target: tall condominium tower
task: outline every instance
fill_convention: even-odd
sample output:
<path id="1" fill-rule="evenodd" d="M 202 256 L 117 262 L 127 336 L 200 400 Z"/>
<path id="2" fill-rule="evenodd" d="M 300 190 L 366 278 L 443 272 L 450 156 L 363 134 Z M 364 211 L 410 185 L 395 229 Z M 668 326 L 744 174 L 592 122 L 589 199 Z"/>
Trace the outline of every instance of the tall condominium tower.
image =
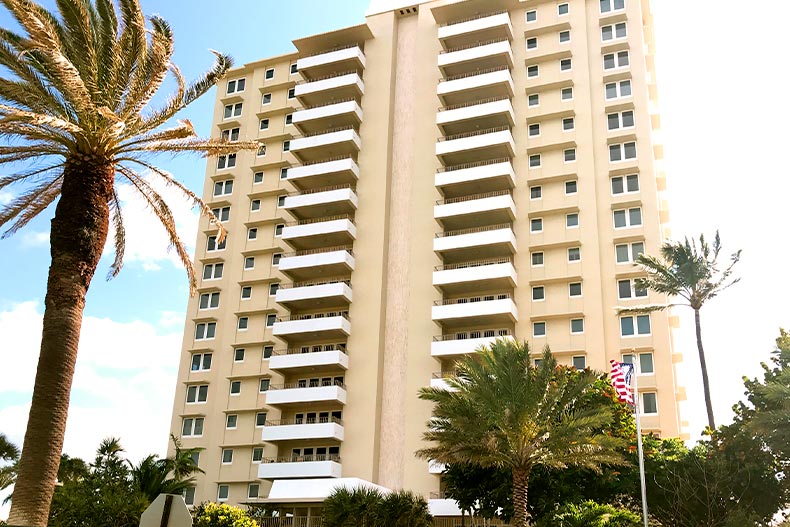
<path id="1" fill-rule="evenodd" d="M 317 517 L 322 499 L 338 484 L 407 488 L 428 497 L 435 516 L 459 514 L 453 502 L 442 498 L 442 467 L 414 457 L 432 407 L 416 395 L 423 386 L 443 386 L 457 359 L 501 337 L 528 341 L 537 355 L 548 344 L 560 362 L 607 371 L 610 359 L 637 362 L 643 429 L 664 436 L 683 436 L 677 404 L 685 395 L 677 383 L 669 314 L 618 316 L 617 307 L 665 300 L 635 287 L 634 258 L 644 251 L 655 254 L 668 231 L 658 127 L 652 27 L 649 0 L 373 0 L 363 24 L 293 41 L 296 52 L 251 63 L 230 72 L 217 91 L 212 136 L 258 140 L 260 149 L 209 159 L 203 195 L 230 233 L 218 244 L 215 225 L 201 221 L 195 262 L 200 271 L 199 294 L 189 302 L 171 429 L 186 447 L 200 447 L 199 464 L 203 471 L 186 500 L 275 504 L 288 516 Z"/>

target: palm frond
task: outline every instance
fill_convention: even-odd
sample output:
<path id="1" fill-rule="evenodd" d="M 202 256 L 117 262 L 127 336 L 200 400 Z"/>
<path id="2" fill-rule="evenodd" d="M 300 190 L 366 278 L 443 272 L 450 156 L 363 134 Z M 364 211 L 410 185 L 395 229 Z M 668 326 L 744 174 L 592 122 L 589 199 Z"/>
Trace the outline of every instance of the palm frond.
<path id="1" fill-rule="evenodd" d="M 161 86 L 167 73 L 173 51 L 174 41 L 172 31 L 168 23 L 159 17 L 154 16 L 150 18 L 152 26 L 150 48 L 149 46 L 144 64 L 133 71 L 130 85 L 123 104 L 119 111 L 120 116 L 125 119 L 136 114 L 146 105 Z"/>
<path id="2" fill-rule="evenodd" d="M 6 238 L 12 235 L 35 217 L 42 212 L 59 196 L 62 183 L 62 175 L 28 190 L 25 194 L 14 199 L 0 211 L 0 227 L 2 227 L 8 222 L 15 218 L 16 220 L 2 235 L 0 238 Z"/>
<path id="3" fill-rule="evenodd" d="M 112 224 L 114 229 L 114 245 L 115 257 L 107 276 L 107 280 L 116 277 L 121 270 L 125 251 L 126 241 L 125 227 L 123 221 L 121 203 L 117 193 L 117 189 L 113 188 L 113 196 L 109 203 Z"/>
<path id="4" fill-rule="evenodd" d="M 83 0 L 55 0 L 61 16 L 63 27 L 61 37 L 62 43 L 65 48 L 65 54 L 77 69 L 93 101 L 98 89 L 98 61 L 94 39 L 94 29 L 91 13 L 92 7 L 89 1 Z"/>

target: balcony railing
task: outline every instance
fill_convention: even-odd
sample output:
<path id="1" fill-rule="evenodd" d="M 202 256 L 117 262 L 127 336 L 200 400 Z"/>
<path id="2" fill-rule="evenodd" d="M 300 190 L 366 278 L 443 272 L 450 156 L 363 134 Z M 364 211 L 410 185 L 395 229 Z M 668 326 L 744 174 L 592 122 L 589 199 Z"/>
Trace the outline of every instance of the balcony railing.
<path id="1" fill-rule="evenodd" d="M 298 137 L 304 138 L 311 137 L 333 133 L 338 132 L 350 130 L 354 130 L 356 128 L 352 125 L 343 126 L 312 132 L 303 134 Z M 298 136 L 294 136 L 295 139 Z"/>
<path id="2" fill-rule="evenodd" d="M 482 130 L 479 130 L 446 136 L 440 137 L 436 140 L 440 142 L 444 141 L 448 141 L 465 138 L 488 134 L 502 131 L 506 131 L 510 130 L 510 126 L 502 126 L 498 127 L 495 127 Z"/>
<path id="3" fill-rule="evenodd" d="M 315 455 L 306 455 L 296 456 L 296 455 L 266 458 L 261 459 L 263 463 L 281 463 L 304 462 L 327 461 L 332 461 L 340 463 L 341 459 L 339 454 L 317 454 Z"/>
<path id="4" fill-rule="evenodd" d="M 316 82 L 320 81 L 352 74 L 357 74 L 361 76 L 362 72 L 358 70 L 348 70 L 342 72 L 330 74 L 314 78 L 308 80 L 304 79 L 297 82 L 296 84 L 302 84 Z"/>
<path id="5" fill-rule="evenodd" d="M 275 517 L 255 518 L 260 527 L 323 527 L 323 516 L 313 516 L 309 517 L 303 516 L 284 516 L 282 517 Z M 454 527 L 454 524 L 448 523 L 446 527 Z M 445 527 L 443 523 L 441 527 Z"/>
<path id="6" fill-rule="evenodd" d="M 498 11 L 481 14 L 478 14 L 470 17 L 452 21 L 441 24 L 440 27 L 445 27 L 463 23 L 468 22 L 501 14 L 507 13 L 507 11 L 502 10 Z"/>
<path id="7" fill-rule="evenodd" d="M 439 79 L 439 82 L 444 82 L 458 80 L 478 75 L 481 75 L 494 72 L 507 70 L 511 69 L 507 66 L 499 66 L 481 70 L 474 70 L 476 71 L 445 77 Z"/>
<path id="8" fill-rule="evenodd" d="M 500 96 L 498 97 L 493 97 L 462 103 L 451 105 L 441 106 L 437 108 L 439 112 L 447 111 L 480 105 L 505 100 L 510 100 L 512 97 L 504 96 Z"/>
<path id="9" fill-rule="evenodd" d="M 352 43 L 350 44 L 345 44 L 336 46 L 329 48 L 323 49 L 319 51 L 309 54 L 305 55 L 299 58 L 306 58 L 311 57 L 342 50 L 346 49 L 350 49 L 356 47 L 361 47 L 360 43 Z"/>
<path id="10" fill-rule="evenodd" d="M 501 329 L 486 329 L 457 332 L 450 334 L 438 335 L 433 337 L 433 342 L 441 342 L 455 340 L 462 340 L 478 338 L 487 338 L 511 336 L 513 335 L 512 330 L 505 328 Z"/>
<path id="11" fill-rule="evenodd" d="M 508 228 L 512 228 L 512 225 L 509 223 L 501 223 L 503 224 L 490 225 L 458 230 L 450 231 L 445 231 L 436 233 L 434 237 L 439 238 L 460 235 L 477 233 L 503 229 Z"/>
<path id="12" fill-rule="evenodd" d="M 294 425 L 335 423 L 342 426 L 343 423 L 342 419 L 335 417 L 324 417 L 306 418 L 307 417 L 299 419 L 289 419 L 267 420 L 265 424 L 267 426 L 281 426 Z"/>
<path id="13" fill-rule="evenodd" d="M 353 246 L 340 246 L 328 247 L 313 249 L 296 251 L 282 254 L 282 258 L 291 257 L 302 256 L 325 253 L 339 251 L 345 251 L 352 255 L 353 255 Z"/>
<path id="14" fill-rule="evenodd" d="M 487 160 L 467 163 L 455 165 L 440 167 L 437 171 L 437 173 L 451 172 L 454 171 L 496 164 L 507 162 L 510 162 L 510 158 L 503 157 Z"/>
<path id="15" fill-rule="evenodd" d="M 345 384 L 343 382 L 336 380 L 325 383 L 313 384 L 306 384 L 298 382 L 294 383 L 288 383 L 272 385 L 269 385 L 269 390 L 299 389 L 304 388 L 332 387 L 334 386 L 342 388 L 345 388 Z"/>
<path id="16" fill-rule="evenodd" d="M 499 258 L 482 259 L 468 262 L 462 262 L 453 264 L 441 265 L 434 268 L 435 271 L 443 271 L 461 269 L 480 267 L 484 266 L 500 264 L 513 263 L 512 257 L 503 257 Z"/>
<path id="17" fill-rule="evenodd" d="M 509 190 L 501 190 L 499 191 L 493 191 L 485 193 L 481 193 L 472 195 L 462 196 L 454 198 L 445 199 L 435 201 L 436 205 L 445 205 L 464 202 L 474 200 L 507 195 L 512 195 L 512 192 Z"/>
<path id="18" fill-rule="evenodd" d="M 292 192 L 285 195 L 290 197 L 297 196 L 301 196 L 336 190 L 349 189 L 355 192 L 356 186 L 349 184 L 343 184 L 337 185 L 329 186 L 318 188 Z"/>
<path id="19" fill-rule="evenodd" d="M 348 319 L 348 310 L 337 310 L 329 311 L 325 311 L 313 313 L 298 314 L 294 314 L 277 318 L 277 322 L 308 320 L 341 316 Z"/>
<path id="20" fill-rule="evenodd" d="M 334 100 L 326 102 L 319 104 L 311 105 L 303 107 L 302 110 L 309 110 L 342 103 L 356 101 L 356 98 L 346 98 L 344 99 Z"/>
<path id="21" fill-rule="evenodd" d="M 305 225 L 324 222 L 347 219 L 353 224 L 354 220 L 353 216 L 346 214 L 339 215 L 317 218 L 305 219 L 287 223 L 284 225 L 289 226 L 296 226 Z"/>
<path id="22" fill-rule="evenodd" d="M 445 299 L 434 301 L 433 305 L 438 306 L 463 304 L 487 301 L 501 300 L 508 299 L 512 299 L 512 295 L 509 293 L 493 293 L 495 294 L 477 295 L 472 297 L 468 297 Z"/>
<path id="23" fill-rule="evenodd" d="M 349 159 L 353 160 L 352 156 L 344 155 L 342 156 L 338 156 L 317 160 L 304 162 L 296 166 L 309 166 L 317 164 L 326 163 L 343 160 Z"/>
<path id="24" fill-rule="evenodd" d="M 338 351 L 347 354 L 349 353 L 346 348 L 335 347 L 337 346 L 333 344 L 331 349 L 327 349 L 324 345 L 311 346 L 288 348 L 280 349 L 272 351 L 272 355 L 296 355 L 325 352 Z"/>
<path id="25" fill-rule="evenodd" d="M 294 288 L 315 286 L 332 284 L 343 283 L 350 286 L 350 278 L 338 278 L 336 279 L 325 279 L 312 281 L 294 282 L 290 284 L 281 284 L 278 286 L 278 290 L 283 289 L 287 289 Z"/>
<path id="26" fill-rule="evenodd" d="M 476 42 L 461 46 L 445 50 L 441 50 L 439 54 L 446 54 L 450 53 L 484 46 L 497 43 L 504 42 L 510 42 L 506 39 L 490 39 L 492 40 L 482 41 Z"/>

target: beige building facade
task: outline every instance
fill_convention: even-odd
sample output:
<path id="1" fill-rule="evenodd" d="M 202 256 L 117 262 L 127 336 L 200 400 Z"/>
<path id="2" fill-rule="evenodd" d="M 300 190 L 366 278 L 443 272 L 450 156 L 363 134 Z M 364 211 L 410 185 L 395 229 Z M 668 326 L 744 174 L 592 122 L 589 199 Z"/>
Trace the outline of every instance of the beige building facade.
<path id="1" fill-rule="evenodd" d="M 684 436 L 677 403 L 686 396 L 677 384 L 671 330 L 675 320 L 666 313 L 621 317 L 615 308 L 663 301 L 660 297 L 635 289 L 633 258 L 641 252 L 655 253 L 669 230 L 661 152 L 649 0 L 437 0 L 413 3 L 373 0 L 364 24 L 293 41 L 297 51 L 235 68 L 218 87 L 212 136 L 260 141 L 260 151 L 209 159 L 203 196 L 230 232 L 218 245 L 215 227 L 203 218 L 195 251 L 200 291 L 189 303 L 171 428 L 186 447 L 200 447 L 201 475 L 187 502 L 274 503 L 296 517 L 316 517 L 322 499 L 338 484 L 405 488 L 425 495 L 437 517 L 458 514 L 453 502 L 442 498 L 441 467 L 414 457 L 432 408 L 416 396 L 423 386 L 443 386 L 457 359 L 501 337 L 528 341 L 537 355 L 548 344 L 561 362 L 606 371 L 610 359 L 638 362 L 642 428 L 666 436 Z"/>

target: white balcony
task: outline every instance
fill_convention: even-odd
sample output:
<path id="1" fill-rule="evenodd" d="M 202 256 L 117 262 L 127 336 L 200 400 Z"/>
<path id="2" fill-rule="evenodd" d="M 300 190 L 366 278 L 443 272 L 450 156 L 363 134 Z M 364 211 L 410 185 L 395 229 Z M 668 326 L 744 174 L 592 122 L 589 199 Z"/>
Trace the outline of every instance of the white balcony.
<path id="1" fill-rule="evenodd" d="M 454 372 L 446 372 L 437 372 L 433 373 L 431 379 L 430 383 L 430 387 L 434 388 L 443 389 L 449 391 L 456 391 L 447 382 L 447 378 L 454 376 Z"/>
<path id="2" fill-rule="evenodd" d="M 511 161 L 507 157 L 494 160 L 465 165 L 445 167 L 435 174 L 435 186 L 440 189 L 446 198 L 456 197 L 484 192 L 513 189 L 516 181 L 515 174 Z"/>
<path id="3" fill-rule="evenodd" d="M 262 430 L 262 440 L 268 442 L 325 439 L 343 441 L 344 437 L 344 428 L 341 422 L 337 421 L 306 423 L 308 422 L 297 422 L 293 420 L 287 421 L 267 421 L 266 425 Z"/>
<path id="4" fill-rule="evenodd" d="M 499 191 L 447 199 L 438 201 L 434 208 L 434 218 L 447 230 L 455 230 L 468 228 L 482 224 L 504 223 L 513 221 L 516 216 L 516 208 L 510 190 Z"/>
<path id="5" fill-rule="evenodd" d="M 273 354 L 269 360 L 269 369 L 277 371 L 282 371 L 290 373 L 296 373 L 302 371 L 322 371 L 343 369 L 344 370 L 348 368 L 349 359 L 347 354 L 340 350 L 336 350 L 313 352 L 311 351 L 302 353 L 299 348 L 291 348 L 279 354 Z M 311 346 L 304 346 L 309 350 Z"/>
<path id="6" fill-rule="evenodd" d="M 466 45 L 482 39 L 502 39 L 513 40 L 513 29 L 508 13 L 497 13 L 456 23 L 440 26 L 438 30 L 438 37 L 448 48 Z"/>
<path id="7" fill-rule="evenodd" d="M 295 88 L 295 96 L 303 105 L 308 106 L 319 104 L 333 100 L 349 98 L 357 98 L 363 95 L 365 90 L 363 81 L 358 72 L 353 71 L 351 72 L 337 74 L 321 79 L 297 84 Z"/>
<path id="8" fill-rule="evenodd" d="M 351 184 L 357 181 L 359 177 L 360 170 L 356 162 L 351 157 L 343 157 L 338 159 L 326 160 L 289 168 L 286 179 L 299 189 L 310 188 L 325 187 L 330 185 L 347 184 Z"/>
<path id="9" fill-rule="evenodd" d="M 312 249 L 345 245 L 350 245 L 356 237 L 356 227 L 352 220 L 345 216 L 332 216 L 332 217 L 301 221 L 283 228 L 282 239 L 298 250 Z"/>
<path id="10" fill-rule="evenodd" d="M 347 337 L 351 331 L 350 322 L 345 314 L 339 311 L 297 315 L 281 319 L 275 322 L 273 329 L 273 335 L 289 341 L 298 341 L 343 338 Z"/>
<path id="11" fill-rule="evenodd" d="M 476 331 L 465 331 L 459 334 L 451 334 L 435 337 L 431 345 L 431 355 L 434 357 L 452 357 L 466 355 L 476 353 L 479 348 L 485 346 L 490 346 L 499 338 L 514 339 L 511 335 L 498 336 L 500 331 L 510 331 L 508 330 L 489 330 L 489 332 L 494 332 L 495 336 L 468 338 L 458 338 L 461 336 L 467 337 L 473 333 L 485 334 L 487 330 L 480 330 Z"/>
<path id="12" fill-rule="evenodd" d="M 283 207 L 299 219 L 323 217 L 353 213 L 358 207 L 358 198 L 354 190 L 347 185 L 339 185 L 332 187 L 315 189 L 287 196 L 284 203 Z"/>
<path id="13" fill-rule="evenodd" d="M 509 127 L 500 127 L 489 129 L 439 138 L 436 144 L 435 152 L 445 166 L 472 162 L 479 160 L 482 156 L 489 158 L 504 158 L 513 157 L 515 152 L 515 143 Z"/>
<path id="14" fill-rule="evenodd" d="M 460 105 L 441 108 L 437 114 L 436 123 L 445 134 L 450 135 L 478 129 L 485 129 L 506 126 L 513 126 L 515 122 L 514 111 L 511 101 L 507 98 L 495 98 L 475 101 Z"/>
<path id="15" fill-rule="evenodd" d="M 474 43 L 440 53 L 438 57 L 438 65 L 445 75 L 450 76 L 467 73 L 472 71 L 488 69 L 499 67 L 513 68 L 513 56 L 510 41 L 506 40 L 499 41 Z"/>
<path id="16" fill-rule="evenodd" d="M 357 45 L 350 46 L 332 50 L 306 57 L 297 60 L 297 67 L 299 71 L 311 78 L 341 69 L 346 70 L 365 67 L 366 59 L 362 49 Z"/>
<path id="17" fill-rule="evenodd" d="M 290 151 L 303 162 L 309 162 L 339 156 L 347 156 L 360 150 L 361 146 L 361 141 L 356 131 L 349 127 L 301 137 L 293 139 L 290 144 Z"/>
<path id="18" fill-rule="evenodd" d="M 348 305 L 352 300 L 352 291 L 347 281 L 323 282 L 298 282 L 289 287 L 281 286 L 277 291 L 275 299 L 277 303 L 285 306 L 290 309 L 328 308 Z"/>
<path id="19" fill-rule="evenodd" d="M 506 67 L 502 67 L 445 78 L 438 83 L 437 92 L 445 105 L 461 104 L 483 99 L 498 97 L 513 97 L 514 91 L 514 84 L 510 70 Z"/>
<path id="20" fill-rule="evenodd" d="M 273 385 L 266 393 L 266 405 L 297 405 L 306 403 L 329 402 L 342 404 L 346 404 L 346 399 L 347 395 L 344 387 L 339 385 L 304 387 L 298 387 L 294 384 L 287 384 L 283 387 L 277 390 Z"/>
<path id="21" fill-rule="evenodd" d="M 355 269 L 355 260 L 349 247 L 339 247 L 310 251 L 304 251 L 304 253 L 293 253 L 282 258 L 279 263 L 279 270 L 295 281 L 301 281 L 313 279 L 319 276 L 340 276 L 348 274 Z"/>
<path id="22" fill-rule="evenodd" d="M 442 254 L 445 263 L 456 263 L 467 261 L 513 255 L 516 251 L 516 241 L 515 236 L 510 225 L 506 224 L 495 225 L 458 231 L 447 231 L 438 233 L 434 239 L 433 250 Z"/>
<path id="23" fill-rule="evenodd" d="M 284 457 L 280 458 L 266 459 L 258 466 L 258 479 L 267 479 L 306 478 L 340 478 L 342 475 L 342 467 L 339 456 L 301 456 L 304 458 L 315 458 L 324 460 L 308 461 L 302 461 L 301 458 L 293 457 Z M 290 461 L 293 459 L 301 459 L 298 461 Z"/>
<path id="24" fill-rule="evenodd" d="M 462 512 L 455 500 L 449 499 L 428 499 L 428 509 L 430 514 L 435 517 L 438 516 L 442 517 L 445 516 L 458 517 L 462 516 Z"/>
<path id="25" fill-rule="evenodd" d="M 294 113 L 292 123 L 303 133 L 313 133 L 329 127 L 338 127 L 359 124 L 362 120 L 362 110 L 358 103 L 354 100 L 330 103 L 301 110 Z"/>
<path id="26" fill-rule="evenodd" d="M 454 294 L 473 289 L 478 291 L 487 290 L 507 289 L 517 286 L 517 272 L 509 257 L 440 266 L 433 272 L 433 285 L 445 293 Z"/>
<path id="27" fill-rule="evenodd" d="M 428 461 L 428 470 L 430 474 L 442 474 L 445 470 L 447 466 L 445 464 L 432 460 Z"/>
<path id="28" fill-rule="evenodd" d="M 432 308 L 432 320 L 447 326 L 496 324 L 515 323 L 518 319 L 518 311 L 514 301 L 508 294 L 492 295 L 481 295 L 469 298 L 438 301 Z"/>

